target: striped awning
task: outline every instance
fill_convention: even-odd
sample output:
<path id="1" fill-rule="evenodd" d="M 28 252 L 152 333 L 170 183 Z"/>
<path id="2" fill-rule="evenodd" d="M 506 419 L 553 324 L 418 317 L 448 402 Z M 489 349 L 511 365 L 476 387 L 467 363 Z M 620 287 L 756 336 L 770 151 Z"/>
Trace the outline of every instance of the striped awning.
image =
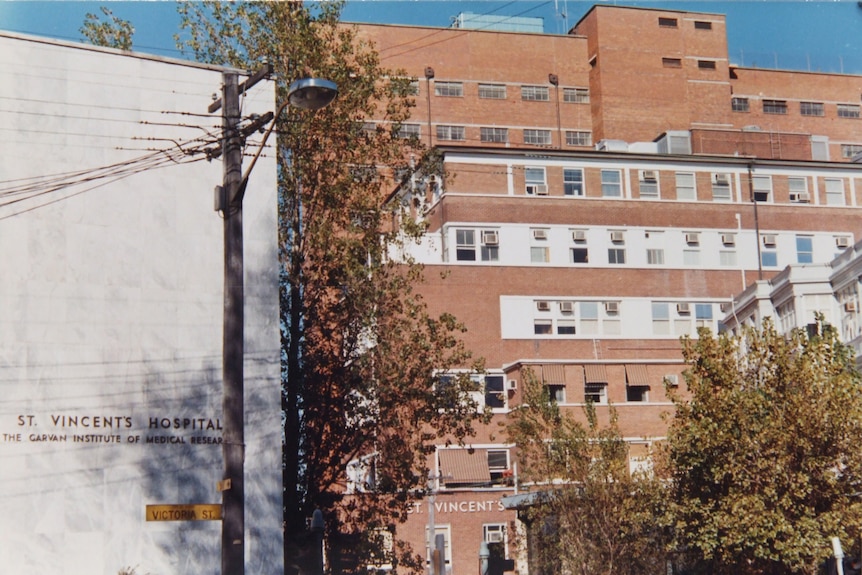
<path id="1" fill-rule="evenodd" d="M 467 449 L 440 449 L 438 453 L 442 481 L 446 484 L 485 484 L 490 482 L 491 478 L 488 463 L 487 451 L 483 449 L 475 449 L 472 453 Z"/>
<path id="2" fill-rule="evenodd" d="M 544 364 L 542 367 L 542 373 L 543 383 L 548 384 L 566 384 L 565 366 L 561 364 Z"/>
<path id="3" fill-rule="evenodd" d="M 649 386 L 649 380 L 646 365 L 640 364 L 626 364 L 625 366 L 627 386 Z"/>
<path id="4" fill-rule="evenodd" d="M 584 364 L 585 380 L 585 384 L 604 384 L 608 383 L 608 378 L 605 364 Z"/>

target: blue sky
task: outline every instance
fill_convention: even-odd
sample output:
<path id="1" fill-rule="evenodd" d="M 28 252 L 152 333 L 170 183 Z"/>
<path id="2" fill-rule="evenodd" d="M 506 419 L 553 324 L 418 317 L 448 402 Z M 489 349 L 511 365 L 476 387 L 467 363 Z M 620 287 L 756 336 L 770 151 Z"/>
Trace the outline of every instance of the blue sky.
<path id="1" fill-rule="evenodd" d="M 727 14 L 729 57 L 737 65 L 862 74 L 862 10 L 855 1 L 805 1 L 745 0 L 707 1 L 703 0 L 645 1 L 635 2 L 619 0 L 615 4 Z M 76 41 L 82 39 L 79 30 L 87 12 L 98 13 L 100 5 L 107 5 L 117 16 L 131 21 L 136 27 L 134 43 L 137 50 L 168 56 L 179 56 L 172 37 L 180 25 L 174 2 L 165 1 L 104 1 L 100 2 L 53 0 L 0 0 L 0 29 Z M 347 21 L 403 24 L 429 26 L 448 26 L 459 12 L 516 16 L 542 17 L 546 33 L 563 33 L 577 22 L 595 2 L 580 0 L 492 0 L 471 1 L 449 0 L 349 0 L 342 18 Z"/>

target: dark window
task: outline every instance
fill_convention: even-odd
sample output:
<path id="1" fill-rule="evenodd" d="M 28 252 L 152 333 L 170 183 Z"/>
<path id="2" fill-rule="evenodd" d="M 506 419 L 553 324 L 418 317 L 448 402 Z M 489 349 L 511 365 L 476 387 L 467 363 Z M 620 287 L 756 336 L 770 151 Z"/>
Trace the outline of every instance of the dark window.
<path id="1" fill-rule="evenodd" d="M 801 115 L 806 116 L 824 116 L 824 104 L 821 102 L 800 102 L 800 111 Z"/>
<path id="2" fill-rule="evenodd" d="M 711 30 L 712 28 L 712 22 L 706 21 L 695 21 L 694 24 L 694 28 L 700 30 Z"/>
<path id="3" fill-rule="evenodd" d="M 769 114 L 787 114 L 787 102 L 784 100 L 776 100 L 766 99 L 762 101 L 763 112 Z"/>
<path id="4" fill-rule="evenodd" d="M 608 264 L 625 264 L 625 249 L 617 248 L 608 248 Z"/>
<path id="5" fill-rule="evenodd" d="M 698 60 L 698 68 L 705 70 L 716 70 L 716 62 L 711 60 Z"/>
<path id="6" fill-rule="evenodd" d="M 485 376 L 485 403 L 487 407 L 494 408 L 505 408 L 506 404 L 504 381 L 504 376 Z"/>
<path id="7" fill-rule="evenodd" d="M 732 97 L 732 111 L 737 112 L 750 112 L 749 102 L 748 98 L 740 97 Z"/>
<path id="8" fill-rule="evenodd" d="M 570 252 L 571 254 L 571 263 L 588 263 L 588 248 L 571 248 Z"/>
<path id="9" fill-rule="evenodd" d="M 674 28 L 678 28 L 678 21 L 676 18 L 660 17 L 658 19 L 658 23 L 660 27 Z"/>
<path id="10" fill-rule="evenodd" d="M 682 60 L 679 58 L 672 58 L 662 57 L 662 65 L 667 68 L 682 68 Z"/>

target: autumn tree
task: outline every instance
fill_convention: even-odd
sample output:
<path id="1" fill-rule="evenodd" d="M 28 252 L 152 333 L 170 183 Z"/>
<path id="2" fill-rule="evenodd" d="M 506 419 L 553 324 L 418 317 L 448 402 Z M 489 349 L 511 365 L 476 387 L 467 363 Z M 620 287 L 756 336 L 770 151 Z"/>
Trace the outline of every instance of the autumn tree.
<path id="1" fill-rule="evenodd" d="M 131 23 L 114 15 L 112 11 L 103 5 L 100 10 L 104 19 L 96 14 L 86 13 L 84 24 L 79 30 L 88 42 L 95 45 L 126 50 L 132 50 L 133 38 L 135 30 Z"/>
<path id="2" fill-rule="evenodd" d="M 684 358 L 690 366 L 685 377 L 690 396 L 674 395 L 675 412 L 668 434 L 668 453 L 673 489 L 669 517 L 676 536 L 676 546 L 690 572 L 720 574 L 814 574 L 831 551 L 830 537 L 839 536 L 846 548 L 858 548 L 859 527 L 862 523 L 862 391 L 859 376 L 854 368 L 852 351 L 840 343 L 836 329 L 821 323 L 819 333 L 810 336 L 798 329 L 788 337 L 778 334 L 768 321 L 760 330 L 746 328 L 739 336 L 723 335 L 715 337 L 706 331 L 684 342 Z"/>
<path id="3" fill-rule="evenodd" d="M 279 166 L 284 435 L 284 514 L 287 570 L 302 562 L 301 541 L 313 509 L 321 509 L 326 517 L 329 564 L 334 572 L 350 572 L 369 563 L 391 563 L 403 569 L 422 565 L 421 558 L 396 540 L 392 553 L 383 549 L 396 524 L 406 520 L 411 498 L 426 488 L 427 458 L 435 444 L 467 437 L 477 416 L 475 404 L 465 399 L 475 385 L 465 373 L 439 387 L 436 374 L 472 363 L 458 336 L 463 327 L 449 314 L 432 317 L 414 287 L 421 281 L 422 267 L 404 256 L 404 243 L 416 240 L 424 228 L 396 202 L 394 209 L 383 205 L 383 199 L 417 169 L 430 174 L 437 168 L 416 142 L 398 133 L 412 106 L 409 77 L 383 67 L 373 47 L 360 40 L 353 28 L 339 23 L 341 4 L 286 2 L 236 3 L 182 3 L 186 46 L 199 60 L 257 70 L 265 60 L 274 66 L 279 110 L 292 80 L 307 76 L 329 79 L 339 86 L 339 96 L 329 107 L 312 113 L 287 106 L 276 119 L 277 145 L 266 153 L 277 154 Z M 346 485 L 345 468 L 352 468 L 354 481 Z M 422 180 L 412 182 L 422 192 Z"/>
<path id="4" fill-rule="evenodd" d="M 663 515 L 663 484 L 650 472 L 629 473 L 629 448 L 618 429 L 616 412 L 611 405 L 609 425 L 601 426 L 594 404 L 586 404 L 581 422 L 551 400 L 548 390 L 531 372 L 527 372 L 523 386 L 523 402 L 514 409 L 507 425 L 508 439 L 516 444 L 521 481 L 536 493 L 525 513 L 528 525 L 531 551 L 531 573 L 569 573 L 583 575 L 638 575 L 646 573 L 664 573 L 666 568 L 666 536 L 657 519 Z"/>

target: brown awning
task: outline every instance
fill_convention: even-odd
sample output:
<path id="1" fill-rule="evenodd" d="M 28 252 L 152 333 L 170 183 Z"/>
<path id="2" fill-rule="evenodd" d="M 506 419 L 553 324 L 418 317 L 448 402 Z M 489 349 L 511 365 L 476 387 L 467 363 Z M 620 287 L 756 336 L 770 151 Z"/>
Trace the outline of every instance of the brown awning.
<path id="1" fill-rule="evenodd" d="M 626 364 L 625 366 L 627 386 L 649 386 L 649 380 L 646 365 L 640 364 Z"/>
<path id="2" fill-rule="evenodd" d="M 565 371 L 565 366 L 561 364 L 544 364 L 542 367 L 542 371 L 543 383 L 548 384 L 566 384 Z"/>
<path id="3" fill-rule="evenodd" d="M 608 377 L 607 375 L 606 366 L 602 364 L 588 364 L 584 366 L 585 378 L 585 384 L 591 384 L 608 383 Z"/>
<path id="4" fill-rule="evenodd" d="M 443 483 L 448 484 L 455 483 L 459 484 L 466 483 L 474 484 L 478 483 L 485 484 L 491 481 L 487 452 L 483 449 L 475 449 L 472 453 L 467 449 L 442 449 L 438 451 L 440 469 Z"/>

